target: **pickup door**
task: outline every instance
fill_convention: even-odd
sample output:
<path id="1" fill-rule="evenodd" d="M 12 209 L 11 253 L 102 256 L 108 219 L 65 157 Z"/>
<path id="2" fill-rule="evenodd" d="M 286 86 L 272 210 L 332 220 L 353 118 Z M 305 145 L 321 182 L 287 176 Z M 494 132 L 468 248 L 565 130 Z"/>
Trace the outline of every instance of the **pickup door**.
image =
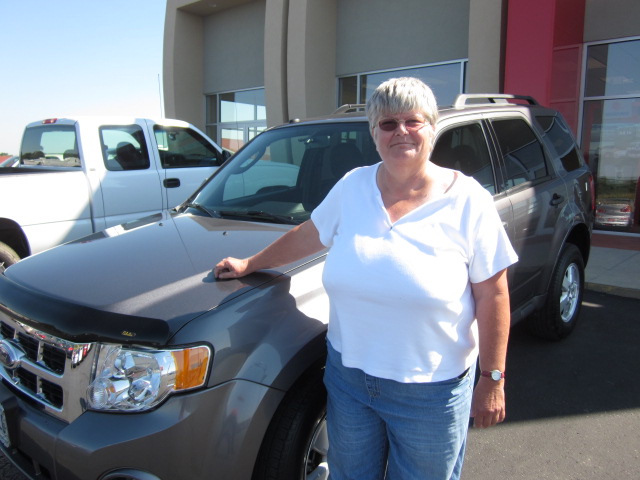
<path id="1" fill-rule="evenodd" d="M 225 156 L 208 141 L 202 133 L 193 128 L 189 128 L 155 124 L 153 130 L 159 158 L 159 166 L 162 178 L 162 184 L 168 208 L 172 208 L 180 204 L 185 200 L 223 163 Z"/>
<path id="2" fill-rule="evenodd" d="M 181 204 L 205 180 L 210 176 L 223 161 L 223 154 L 199 132 L 191 127 L 159 125 L 149 121 L 142 120 L 137 123 L 125 125 L 103 125 L 99 127 L 99 140 L 107 173 L 99 180 L 104 214 L 102 222 L 96 222 L 100 229 L 133 220 Z"/>

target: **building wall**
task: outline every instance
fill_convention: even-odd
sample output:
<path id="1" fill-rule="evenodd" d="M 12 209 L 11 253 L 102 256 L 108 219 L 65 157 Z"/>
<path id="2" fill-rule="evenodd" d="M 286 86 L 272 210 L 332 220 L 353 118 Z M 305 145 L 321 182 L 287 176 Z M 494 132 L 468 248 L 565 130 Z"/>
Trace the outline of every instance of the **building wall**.
<path id="1" fill-rule="evenodd" d="M 268 123 L 273 124 L 295 118 L 306 118 L 330 113 L 335 107 L 336 75 L 336 0 L 289 0 L 289 7 L 287 43 L 287 72 L 285 88 L 287 92 L 288 111 L 283 118 L 268 117 Z"/>
<path id="2" fill-rule="evenodd" d="M 467 93 L 503 93 L 504 75 L 504 61 L 506 37 L 507 7 L 508 0 L 475 0 L 470 3 L 469 18 L 467 84 Z"/>
<path id="3" fill-rule="evenodd" d="M 505 54 L 507 42 L 507 12 L 520 0 L 401 0 L 390 2 L 382 0 L 220 0 L 214 3 L 209 1 L 167 0 L 164 64 L 165 111 L 168 116 L 177 116 L 203 127 L 205 116 L 203 95 L 264 86 L 269 126 L 289 120 L 328 113 L 336 104 L 336 79 L 341 76 L 468 58 L 466 87 L 468 92 L 503 92 L 505 87 Z M 614 7 L 610 0 L 585 0 L 584 41 L 589 42 L 639 35 L 640 2 L 636 0 L 616 0 Z M 541 98 L 547 97 L 549 79 L 543 79 L 533 86 L 545 85 Z M 513 85 L 519 93 L 533 93 L 525 86 Z M 541 4 L 523 3 L 535 13 Z"/>
<path id="4" fill-rule="evenodd" d="M 260 87 L 264 87 L 264 52 L 265 18 L 266 0 L 261 0 L 225 10 L 215 15 L 211 15 L 203 18 L 204 41 L 202 62 L 204 70 L 204 91 L 199 93 L 214 93 Z"/>
<path id="5" fill-rule="evenodd" d="M 202 127 L 204 123 L 204 114 L 205 106 L 202 94 L 204 89 L 203 80 L 203 32 L 202 17 L 169 7 L 174 0 L 168 0 L 165 21 L 163 72 L 164 102 L 165 116 L 184 120 Z"/>
<path id="6" fill-rule="evenodd" d="M 394 68 L 467 58 L 468 50 L 469 15 L 469 0 L 405 0 L 400 2 L 384 0 L 339 0 L 337 4 L 338 11 L 337 22 L 336 76 L 340 76 L 363 72 Z"/>
<path id="7" fill-rule="evenodd" d="M 586 0 L 585 24 L 584 33 L 584 41 L 589 42 L 606 40 L 625 37 L 640 36 L 640 1 L 636 0 Z"/>

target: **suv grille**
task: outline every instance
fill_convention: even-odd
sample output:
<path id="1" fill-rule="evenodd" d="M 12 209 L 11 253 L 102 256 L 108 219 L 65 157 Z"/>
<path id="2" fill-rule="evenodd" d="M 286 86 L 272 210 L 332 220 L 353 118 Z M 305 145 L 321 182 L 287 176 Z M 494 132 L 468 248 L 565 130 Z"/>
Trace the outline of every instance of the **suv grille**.
<path id="1" fill-rule="evenodd" d="M 71 422 L 84 411 L 83 401 L 90 379 L 97 349 L 90 343 L 73 343 L 35 329 L 12 318 L 0 310 L 0 376 L 24 394 L 42 405 L 48 413 L 64 421 Z"/>

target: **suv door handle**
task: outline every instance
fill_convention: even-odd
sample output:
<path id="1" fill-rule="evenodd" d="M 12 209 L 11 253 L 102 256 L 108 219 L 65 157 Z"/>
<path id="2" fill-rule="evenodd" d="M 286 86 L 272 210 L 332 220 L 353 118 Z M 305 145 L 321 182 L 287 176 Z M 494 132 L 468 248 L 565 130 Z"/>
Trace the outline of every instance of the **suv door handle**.
<path id="1" fill-rule="evenodd" d="M 558 194 L 559 193 L 554 193 L 549 205 L 556 206 L 560 205 L 564 201 L 564 197 L 563 196 Z"/>
<path id="2" fill-rule="evenodd" d="M 163 180 L 163 184 L 165 188 L 176 188 L 180 186 L 180 179 L 178 178 L 168 178 Z"/>

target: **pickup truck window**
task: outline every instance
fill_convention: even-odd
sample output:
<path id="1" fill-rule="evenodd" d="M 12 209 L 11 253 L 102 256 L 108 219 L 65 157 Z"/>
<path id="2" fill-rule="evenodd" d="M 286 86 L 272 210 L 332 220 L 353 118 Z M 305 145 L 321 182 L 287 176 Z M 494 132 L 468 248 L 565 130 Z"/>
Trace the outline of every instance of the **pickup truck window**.
<path id="1" fill-rule="evenodd" d="M 532 182 L 544 178 L 548 175 L 548 169 L 542 145 L 531 128 L 524 120 L 518 119 L 493 120 L 492 124 L 503 156 L 506 174 L 506 188 L 511 188 L 526 182 Z"/>
<path id="2" fill-rule="evenodd" d="M 173 127 L 168 127 L 160 125 L 155 125 L 154 131 L 162 166 L 164 169 L 179 168 L 219 166 L 223 161 L 221 154 L 214 149 L 206 140 L 195 131 L 187 128 Z"/>
<path id="3" fill-rule="evenodd" d="M 105 165 L 107 169 L 112 171 L 125 170 L 140 170 L 149 168 L 150 163 L 143 132 L 141 127 L 137 125 L 122 125 L 120 126 L 106 126 L 100 127 L 100 135 L 101 143 Z"/>
<path id="4" fill-rule="evenodd" d="M 21 148 L 21 152 L 20 163 L 24 165 L 36 165 L 50 167 L 80 167 L 81 165 L 78 152 L 75 128 L 73 125 L 57 125 L 53 124 L 27 128 L 25 131 Z"/>

